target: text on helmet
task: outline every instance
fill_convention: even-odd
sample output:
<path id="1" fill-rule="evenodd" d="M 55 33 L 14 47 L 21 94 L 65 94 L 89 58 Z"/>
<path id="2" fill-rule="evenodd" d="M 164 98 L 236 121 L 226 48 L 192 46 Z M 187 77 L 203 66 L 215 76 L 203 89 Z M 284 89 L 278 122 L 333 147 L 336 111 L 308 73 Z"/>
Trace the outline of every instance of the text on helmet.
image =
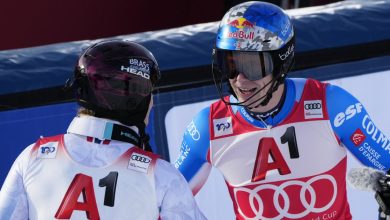
<path id="1" fill-rule="evenodd" d="M 287 21 L 281 32 L 283 36 L 285 36 L 290 28 L 290 22 L 288 19 Z"/>
<path id="2" fill-rule="evenodd" d="M 150 79 L 150 66 L 147 62 L 136 59 L 129 59 L 129 66 L 127 67 L 122 65 L 121 67 L 121 71 L 123 71 L 136 75 L 140 76 L 146 79 Z"/>
<path id="3" fill-rule="evenodd" d="M 291 53 L 294 53 L 294 45 L 290 45 L 292 46 L 288 47 L 287 51 L 283 54 L 279 54 L 280 59 L 283 60 L 284 60 L 289 57 Z"/>

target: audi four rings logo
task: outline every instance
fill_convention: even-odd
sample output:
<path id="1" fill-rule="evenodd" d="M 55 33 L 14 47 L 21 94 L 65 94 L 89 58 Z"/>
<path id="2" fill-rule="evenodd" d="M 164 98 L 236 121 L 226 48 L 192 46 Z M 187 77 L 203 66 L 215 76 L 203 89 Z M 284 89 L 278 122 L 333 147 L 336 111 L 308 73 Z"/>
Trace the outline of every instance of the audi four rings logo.
<path id="1" fill-rule="evenodd" d="M 337 194 L 337 183 L 333 176 L 325 174 L 325 175 L 316 176 L 305 182 L 297 180 L 292 180 L 284 183 L 279 186 L 268 184 L 259 185 L 252 190 L 244 187 L 234 189 L 234 193 L 237 205 L 244 204 L 246 203 L 241 200 L 237 202 L 237 193 L 248 193 L 248 205 L 246 209 L 252 210 L 252 213 L 244 213 L 242 208 L 239 207 L 238 211 L 245 219 L 256 220 L 278 220 L 283 218 L 296 219 L 301 219 L 310 213 L 320 213 L 328 210 L 335 202 Z M 312 184 L 317 181 L 323 181 L 330 182 L 333 188 L 333 194 L 331 198 L 323 201 L 320 199 L 323 199 L 315 194 L 323 189 L 319 187 L 323 184 Z M 263 216 L 264 206 L 266 204 L 273 204 L 276 212 L 277 216 Z M 286 191 L 286 187 L 300 187 L 300 196 L 296 197 L 289 195 Z M 260 195 L 260 191 L 269 192 L 270 190 L 274 191 L 272 200 L 267 199 L 263 201 Z M 296 204 L 299 200 L 304 208 L 301 212 L 297 212 L 297 210 L 290 210 L 290 205 Z M 318 204 L 323 204 L 321 208 Z M 256 217 L 252 217 L 254 213 Z"/>
<path id="2" fill-rule="evenodd" d="M 304 107 L 306 110 L 321 109 L 322 107 L 321 103 L 306 103 L 304 106 Z"/>
<path id="3" fill-rule="evenodd" d="M 131 159 L 132 157 L 132 161 L 133 160 L 139 161 L 145 163 L 149 163 L 151 160 L 148 158 L 137 155 L 132 155 Z"/>
<path id="4" fill-rule="evenodd" d="M 187 130 L 189 134 L 192 138 L 193 140 L 198 141 L 200 138 L 200 134 L 196 127 L 194 122 L 192 120 L 191 123 L 187 126 Z"/>

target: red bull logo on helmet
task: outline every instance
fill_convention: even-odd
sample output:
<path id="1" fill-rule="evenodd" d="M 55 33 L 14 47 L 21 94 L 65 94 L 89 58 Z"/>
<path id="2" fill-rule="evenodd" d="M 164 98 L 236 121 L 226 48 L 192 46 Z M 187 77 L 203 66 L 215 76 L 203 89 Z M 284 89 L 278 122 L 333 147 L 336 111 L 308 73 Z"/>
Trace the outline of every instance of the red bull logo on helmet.
<path id="1" fill-rule="evenodd" d="M 254 37 L 254 32 L 252 32 L 248 33 L 248 34 L 243 31 L 238 31 L 236 32 L 229 32 L 228 35 L 229 38 L 233 38 L 246 39 L 253 39 Z"/>
<path id="2" fill-rule="evenodd" d="M 250 40 L 254 38 L 254 33 L 251 29 L 255 28 L 254 27 L 254 24 L 244 18 L 238 18 L 228 22 L 229 27 L 230 26 L 232 26 L 239 29 L 238 31 L 234 32 L 227 32 L 227 37 L 229 38 L 246 39 L 250 39 Z"/>
<path id="3" fill-rule="evenodd" d="M 241 17 L 236 19 L 235 19 L 229 22 L 228 25 L 233 26 L 240 29 L 249 28 L 254 28 L 254 24 L 247 20 L 247 19 Z"/>

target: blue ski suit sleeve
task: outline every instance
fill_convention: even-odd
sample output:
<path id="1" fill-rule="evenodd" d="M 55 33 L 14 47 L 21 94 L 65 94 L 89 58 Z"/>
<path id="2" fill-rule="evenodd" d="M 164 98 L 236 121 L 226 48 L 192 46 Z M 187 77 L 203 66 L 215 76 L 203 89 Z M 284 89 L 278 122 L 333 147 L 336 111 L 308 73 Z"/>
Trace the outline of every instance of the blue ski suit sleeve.
<path id="1" fill-rule="evenodd" d="M 390 167 L 390 139 L 383 133 L 377 127 L 371 119 L 363 105 L 352 95 L 340 87 L 333 85 L 327 85 L 326 92 L 326 100 L 328 112 L 332 127 L 335 133 L 346 148 L 362 163 L 367 166 L 380 170 L 387 171 Z"/>
<path id="2" fill-rule="evenodd" d="M 194 192 L 194 187 L 202 187 L 197 183 L 204 182 L 207 178 L 211 168 L 207 160 L 207 156 L 209 148 L 210 141 L 209 128 L 209 116 L 210 108 L 208 107 L 198 113 L 187 126 L 184 133 L 180 149 L 180 154 L 176 160 L 175 165 L 180 171 L 186 179 L 190 184 L 193 179 L 197 179 L 195 185 L 191 184 L 190 185 Z M 205 170 L 204 167 L 208 167 Z"/>

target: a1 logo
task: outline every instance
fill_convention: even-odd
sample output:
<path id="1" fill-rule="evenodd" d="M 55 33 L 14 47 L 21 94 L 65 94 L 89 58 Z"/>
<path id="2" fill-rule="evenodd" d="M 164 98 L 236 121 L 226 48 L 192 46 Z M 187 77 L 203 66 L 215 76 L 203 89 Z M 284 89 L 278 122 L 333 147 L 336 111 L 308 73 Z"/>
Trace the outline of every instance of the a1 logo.
<path id="1" fill-rule="evenodd" d="M 99 220 L 100 218 L 97 205 L 94 189 L 92 177 L 80 173 L 75 175 L 55 215 L 55 219 L 70 219 L 74 210 L 85 211 L 88 219 L 95 220 Z M 99 187 L 106 187 L 105 195 L 104 200 L 104 205 L 112 207 L 114 206 L 116 185 L 118 177 L 118 172 L 111 172 L 104 178 L 99 180 Z M 78 199 L 82 194 L 83 202 L 79 202 Z"/>

